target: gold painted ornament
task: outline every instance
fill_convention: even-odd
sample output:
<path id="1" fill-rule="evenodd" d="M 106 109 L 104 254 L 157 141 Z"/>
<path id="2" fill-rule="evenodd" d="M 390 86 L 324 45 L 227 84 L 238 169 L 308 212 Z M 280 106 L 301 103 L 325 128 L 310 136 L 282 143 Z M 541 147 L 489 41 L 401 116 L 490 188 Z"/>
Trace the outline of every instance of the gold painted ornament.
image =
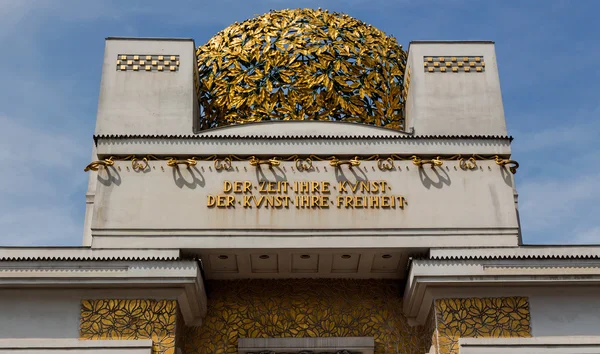
<path id="1" fill-rule="evenodd" d="M 205 129 L 235 124 L 276 120 L 312 120 L 354 122 L 400 130 L 404 129 L 403 113 L 404 107 L 403 82 L 407 56 L 396 40 L 377 29 L 345 14 L 331 13 L 325 10 L 298 9 L 275 11 L 232 25 L 220 32 L 197 50 L 199 78 L 198 93 L 201 114 L 200 128 Z"/>
<path id="2" fill-rule="evenodd" d="M 131 299 L 92 299 L 90 300 L 82 300 L 80 316 L 80 339 L 95 340 L 126 340 L 151 339 L 153 343 L 152 354 L 175 354 L 175 345 L 177 314 L 177 302 L 173 300 Z"/>

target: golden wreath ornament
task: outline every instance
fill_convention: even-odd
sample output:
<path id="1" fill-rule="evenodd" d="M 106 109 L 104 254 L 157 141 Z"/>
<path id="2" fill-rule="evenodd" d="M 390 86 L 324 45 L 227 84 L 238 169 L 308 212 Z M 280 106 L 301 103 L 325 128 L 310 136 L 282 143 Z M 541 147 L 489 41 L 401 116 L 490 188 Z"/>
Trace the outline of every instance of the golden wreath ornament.
<path id="1" fill-rule="evenodd" d="M 227 125 L 276 120 L 310 120 L 356 122 L 399 130 L 404 130 L 403 112 L 404 106 L 402 91 L 407 55 L 394 38 L 375 28 L 345 14 L 331 13 L 325 10 L 298 9 L 275 11 L 229 26 L 196 50 L 199 75 L 198 94 L 201 111 L 201 130 Z"/>

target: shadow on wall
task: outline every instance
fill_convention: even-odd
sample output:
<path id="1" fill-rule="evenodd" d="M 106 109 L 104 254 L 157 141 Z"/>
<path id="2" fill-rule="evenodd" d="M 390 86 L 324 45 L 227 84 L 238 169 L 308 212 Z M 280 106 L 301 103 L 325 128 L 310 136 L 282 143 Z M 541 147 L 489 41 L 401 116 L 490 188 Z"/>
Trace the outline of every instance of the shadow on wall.
<path id="1" fill-rule="evenodd" d="M 116 167 L 114 166 L 106 166 L 106 167 L 99 170 L 98 175 L 98 181 L 105 186 L 111 186 L 109 185 L 114 184 L 118 187 L 121 183 L 121 177 Z M 106 176 L 103 176 L 104 173 L 106 173 Z M 101 172 L 101 171 L 105 171 L 106 172 Z"/>
<path id="2" fill-rule="evenodd" d="M 206 183 L 205 179 L 202 173 L 194 166 L 184 168 L 176 167 L 172 168 L 173 178 L 175 183 L 177 187 L 181 188 L 186 187 L 190 189 L 195 189 L 197 186 L 204 187 Z"/>
<path id="3" fill-rule="evenodd" d="M 433 186 L 434 188 L 441 189 L 444 185 L 451 186 L 451 180 L 449 174 L 442 168 L 430 167 L 432 168 L 423 167 L 418 168 L 419 173 L 419 177 L 421 182 L 425 188 L 429 189 Z"/>

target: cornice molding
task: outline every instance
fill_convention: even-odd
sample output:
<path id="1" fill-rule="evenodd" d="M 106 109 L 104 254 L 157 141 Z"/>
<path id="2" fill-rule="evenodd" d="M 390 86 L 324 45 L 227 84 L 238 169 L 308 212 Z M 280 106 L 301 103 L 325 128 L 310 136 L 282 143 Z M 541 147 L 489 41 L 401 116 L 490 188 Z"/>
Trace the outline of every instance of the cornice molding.
<path id="1" fill-rule="evenodd" d="M 513 140 L 513 136 L 487 135 L 389 135 L 322 135 L 318 134 L 312 135 L 250 135 L 220 134 L 206 134 L 200 135 L 188 134 L 169 135 L 157 134 L 100 134 L 94 136 L 94 140 L 105 139 L 161 139 L 180 140 L 184 139 L 203 140 L 241 140 L 245 139 L 250 140 L 345 140 L 362 140 L 366 139 L 383 140 L 463 140 L 508 140 L 509 142 Z"/>
<path id="2" fill-rule="evenodd" d="M 224 135 L 210 136 L 206 135 L 148 136 L 95 136 L 98 157 L 105 158 L 111 156 L 150 155 L 181 156 L 201 154 L 205 156 L 216 155 L 220 156 L 235 155 L 272 155 L 275 150 L 278 156 L 291 155 L 340 156 L 353 155 L 401 155 L 448 156 L 459 155 L 470 156 L 474 154 L 483 155 L 497 155 L 503 158 L 511 157 L 511 141 L 509 137 L 439 136 L 379 135 L 358 135 L 354 136 L 340 135 L 291 135 Z"/>
<path id="3" fill-rule="evenodd" d="M 600 283 L 600 262 L 593 260 L 547 259 L 516 259 L 494 260 L 443 260 L 428 259 L 424 260 L 412 260 L 404 294 L 403 310 L 410 323 L 421 325 L 425 323 L 433 302 L 446 289 L 465 287 L 510 287 L 517 286 L 522 287 L 580 285 L 596 285 Z"/>
<path id="4" fill-rule="evenodd" d="M 56 261 L 26 261 L 16 262 L 8 261 L 0 262 L 0 288 L 39 288 L 48 289 L 57 288 L 61 289 L 70 288 L 166 288 L 180 290 L 177 299 L 186 325 L 200 325 L 207 310 L 206 294 L 199 264 L 197 261 L 88 261 Z"/>
<path id="5" fill-rule="evenodd" d="M 550 246 L 538 245 L 526 245 L 517 247 L 481 248 L 435 248 L 431 249 L 429 258 L 437 260 L 460 260 L 483 259 L 600 259 L 600 245 L 554 245 Z"/>
<path id="6" fill-rule="evenodd" d="M 179 250 L 175 249 L 95 249 L 88 247 L 0 247 L 0 261 L 175 261 L 181 259 Z"/>

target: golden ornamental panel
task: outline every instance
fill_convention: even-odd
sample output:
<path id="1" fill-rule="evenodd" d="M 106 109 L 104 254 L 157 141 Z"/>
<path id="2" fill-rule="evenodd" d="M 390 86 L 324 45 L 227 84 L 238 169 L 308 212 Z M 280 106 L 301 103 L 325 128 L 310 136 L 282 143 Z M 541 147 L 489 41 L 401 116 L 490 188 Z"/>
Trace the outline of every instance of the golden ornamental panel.
<path id="1" fill-rule="evenodd" d="M 427 327 L 410 327 L 402 312 L 401 290 L 396 280 L 310 279 L 289 280 L 257 280 L 207 281 L 208 312 L 201 327 L 187 327 L 183 336 L 184 353 L 237 353 L 237 338 L 328 337 L 374 336 L 376 353 L 425 353 L 429 348 L 432 334 Z"/>
<path id="2" fill-rule="evenodd" d="M 424 71 L 430 73 L 480 73 L 485 71 L 485 64 L 483 56 L 423 56 L 424 67 Z"/>
<path id="3" fill-rule="evenodd" d="M 435 301 L 435 307 L 437 326 L 437 344 L 440 354 L 459 354 L 459 338 L 463 337 L 531 337 L 531 325 L 528 299 L 524 297 L 503 297 L 501 298 L 477 298 L 455 299 L 440 299 Z"/>
<path id="4" fill-rule="evenodd" d="M 83 300 L 81 304 L 80 329 L 80 339 L 111 339 L 115 340 L 138 339 L 153 339 L 153 354 L 175 354 L 175 346 L 177 311 L 177 304 L 175 300 L 123 300 L 104 299 L 100 300 Z"/>
<path id="5" fill-rule="evenodd" d="M 179 71 L 180 62 L 179 59 L 179 55 L 146 55 L 124 54 L 118 54 L 116 61 L 116 71 L 134 71 L 157 72 L 175 72 Z"/>
<path id="6" fill-rule="evenodd" d="M 409 67 L 407 67 L 404 81 L 402 94 L 403 100 L 403 102 L 407 103 L 406 102 L 408 97 L 408 93 L 410 84 L 410 76 L 411 72 Z"/>
<path id="7" fill-rule="evenodd" d="M 394 38 L 375 28 L 345 14 L 331 13 L 325 10 L 297 9 L 274 11 L 233 25 L 220 32 L 196 50 L 200 82 L 199 97 L 201 108 L 201 129 L 213 128 L 218 126 L 272 120 L 317 120 L 355 122 L 400 130 L 404 129 L 403 112 L 403 80 L 407 55 Z"/>

